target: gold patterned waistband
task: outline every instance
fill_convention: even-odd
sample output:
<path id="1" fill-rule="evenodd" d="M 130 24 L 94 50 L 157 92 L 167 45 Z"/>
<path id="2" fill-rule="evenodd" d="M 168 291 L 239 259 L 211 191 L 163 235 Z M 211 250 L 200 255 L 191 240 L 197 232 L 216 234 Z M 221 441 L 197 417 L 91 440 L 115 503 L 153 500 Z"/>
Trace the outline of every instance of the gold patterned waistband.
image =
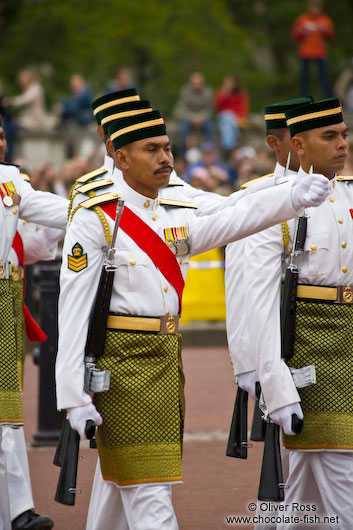
<path id="1" fill-rule="evenodd" d="M 347 285 L 345 286 L 329 287 L 310 285 L 297 285 L 297 298 L 302 299 L 308 299 L 325 301 L 329 301 L 337 303 L 346 304 L 353 304 L 353 286 Z"/>
<path id="2" fill-rule="evenodd" d="M 108 329 L 131 331 L 140 331 L 155 332 L 159 334 L 174 334 L 178 332 L 179 328 L 179 315 L 167 315 L 160 317 L 144 317 L 124 315 L 114 315 L 110 314 L 108 318 L 108 323 L 107 325 Z"/>
<path id="3" fill-rule="evenodd" d="M 0 280 L 5 279 L 11 279 L 14 281 L 22 281 L 24 278 L 24 268 L 21 266 L 15 266 L 11 263 L 7 261 L 8 262 L 0 262 Z"/>

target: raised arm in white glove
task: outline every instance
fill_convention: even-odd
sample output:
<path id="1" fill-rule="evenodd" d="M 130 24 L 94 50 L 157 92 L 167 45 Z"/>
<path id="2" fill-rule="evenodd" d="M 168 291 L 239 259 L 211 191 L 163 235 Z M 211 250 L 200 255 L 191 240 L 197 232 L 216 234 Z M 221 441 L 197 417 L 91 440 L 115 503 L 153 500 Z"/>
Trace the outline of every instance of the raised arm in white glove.
<path id="1" fill-rule="evenodd" d="M 237 376 L 237 382 L 239 387 L 245 391 L 250 395 L 252 399 L 256 400 L 256 396 L 255 392 L 256 386 L 256 382 L 260 380 L 259 379 L 255 370 L 251 371 L 242 373 Z"/>
<path id="2" fill-rule="evenodd" d="M 300 210 L 300 209 L 314 206 L 318 206 L 323 203 L 328 196 L 330 191 L 330 181 L 323 175 L 314 173 L 305 176 L 298 181 L 295 181 L 291 191 L 291 198 L 293 206 L 295 210 Z"/>
<path id="3" fill-rule="evenodd" d="M 85 429 L 87 420 L 93 420 L 96 425 L 101 425 L 103 421 L 101 416 L 98 412 L 96 408 L 93 403 L 89 403 L 89 404 L 77 407 L 74 407 L 67 410 L 68 416 L 69 421 L 72 428 L 77 431 L 82 439 L 86 439 L 85 433 Z"/>
<path id="4" fill-rule="evenodd" d="M 303 419 L 303 413 L 301 407 L 299 403 L 295 403 L 293 404 L 287 405 L 276 410 L 271 413 L 270 416 L 273 422 L 281 426 L 284 431 L 286 435 L 294 435 L 295 433 L 293 432 L 291 427 L 292 423 L 292 415 L 295 414 L 297 415 L 299 419 Z"/>

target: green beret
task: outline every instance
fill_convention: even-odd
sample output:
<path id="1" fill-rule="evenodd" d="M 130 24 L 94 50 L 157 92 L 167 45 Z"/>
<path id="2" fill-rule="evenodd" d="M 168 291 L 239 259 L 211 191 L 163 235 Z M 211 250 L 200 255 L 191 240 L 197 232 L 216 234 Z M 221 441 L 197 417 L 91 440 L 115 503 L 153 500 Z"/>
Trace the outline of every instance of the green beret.
<path id="1" fill-rule="evenodd" d="M 153 111 L 137 115 L 116 120 L 108 124 L 108 132 L 112 141 L 114 149 L 117 150 L 123 146 L 142 139 L 158 136 L 162 136 L 167 134 L 165 122 L 161 113 L 157 110 L 153 110 Z"/>
<path id="2" fill-rule="evenodd" d="M 298 133 L 316 128 L 323 127 L 343 122 L 343 117 L 341 105 L 338 98 L 329 98 L 317 102 L 308 104 L 285 111 L 287 123 L 291 137 Z"/>
<path id="3" fill-rule="evenodd" d="M 313 98 L 311 97 L 302 97 L 294 99 L 287 100 L 270 105 L 265 107 L 264 111 L 264 115 L 266 126 L 266 132 L 272 129 L 283 128 L 287 128 L 285 112 L 290 109 L 307 104 L 313 102 Z"/>
<path id="4" fill-rule="evenodd" d="M 97 113 L 96 117 L 98 117 L 103 128 L 105 136 L 108 132 L 107 127 L 109 123 L 115 120 L 152 111 L 151 103 L 147 100 L 140 100 L 113 106 L 103 110 Z"/>
<path id="5" fill-rule="evenodd" d="M 92 103 L 92 107 L 93 113 L 96 118 L 98 125 L 101 125 L 99 119 L 97 116 L 98 112 L 99 112 L 114 105 L 140 100 L 140 97 L 136 89 L 132 88 L 116 92 L 102 96 L 98 98 Z"/>

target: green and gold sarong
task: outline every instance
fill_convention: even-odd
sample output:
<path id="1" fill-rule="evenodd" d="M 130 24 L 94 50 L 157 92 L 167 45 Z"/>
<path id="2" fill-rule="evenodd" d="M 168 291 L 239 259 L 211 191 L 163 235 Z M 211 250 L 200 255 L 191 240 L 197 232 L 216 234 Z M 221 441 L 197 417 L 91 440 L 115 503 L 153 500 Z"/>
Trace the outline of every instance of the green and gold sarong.
<path id="1" fill-rule="evenodd" d="M 298 368 L 309 365 L 315 365 L 317 383 L 298 390 L 304 415 L 304 426 L 300 435 L 290 436 L 283 435 L 285 448 L 294 449 L 319 449 L 348 450 L 353 449 L 353 305 L 297 301 L 296 322 L 296 330 L 294 356 L 287 362 L 291 367 Z"/>
<path id="2" fill-rule="evenodd" d="M 0 282 L 0 389 L 0 424 L 23 425 L 23 417 L 20 388 L 21 373 L 19 369 L 23 355 L 23 323 L 20 318 L 23 318 L 23 310 L 18 311 L 18 304 L 23 304 L 23 284 L 19 282 L 14 283 L 10 280 L 2 279 Z"/>
<path id="3" fill-rule="evenodd" d="M 94 402 L 103 418 L 103 423 L 97 433 L 97 442 L 103 478 L 122 486 L 146 483 L 165 482 L 176 482 L 182 480 L 182 447 L 184 416 L 184 379 L 181 356 L 181 336 L 176 334 L 164 335 L 139 332 L 133 333 L 108 330 L 106 340 L 104 355 L 98 360 L 97 368 L 111 371 L 111 382 L 109 392 L 95 393 Z"/>

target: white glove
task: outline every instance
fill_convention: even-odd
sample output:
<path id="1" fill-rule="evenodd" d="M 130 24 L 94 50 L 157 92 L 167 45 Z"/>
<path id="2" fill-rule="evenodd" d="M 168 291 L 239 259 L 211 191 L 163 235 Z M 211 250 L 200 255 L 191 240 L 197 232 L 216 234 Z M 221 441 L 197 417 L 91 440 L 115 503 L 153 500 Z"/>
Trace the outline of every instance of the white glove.
<path id="1" fill-rule="evenodd" d="M 299 419 L 303 419 L 303 413 L 301 407 L 299 403 L 295 403 L 293 404 L 287 405 L 276 410 L 270 413 L 270 417 L 273 421 L 275 423 L 281 426 L 284 431 L 286 435 L 293 435 L 295 434 L 292 430 L 291 426 L 292 422 L 292 414 L 296 414 L 299 418 Z"/>
<path id="2" fill-rule="evenodd" d="M 255 388 L 256 382 L 260 380 L 259 379 L 255 370 L 251 371 L 242 373 L 237 376 L 237 382 L 239 387 L 245 391 L 250 395 L 252 399 L 256 400 Z"/>
<path id="3" fill-rule="evenodd" d="M 318 206 L 323 203 L 330 193 L 330 182 L 324 175 L 312 173 L 294 182 L 291 191 L 291 198 L 294 209 L 298 211 L 300 209 L 314 206 Z"/>
<path id="4" fill-rule="evenodd" d="M 93 420 L 96 425 L 101 425 L 103 421 L 101 416 L 96 409 L 92 402 L 88 404 L 81 406 L 71 408 L 67 410 L 68 416 L 69 421 L 72 428 L 77 431 L 82 439 L 86 439 L 85 432 L 86 420 Z"/>

